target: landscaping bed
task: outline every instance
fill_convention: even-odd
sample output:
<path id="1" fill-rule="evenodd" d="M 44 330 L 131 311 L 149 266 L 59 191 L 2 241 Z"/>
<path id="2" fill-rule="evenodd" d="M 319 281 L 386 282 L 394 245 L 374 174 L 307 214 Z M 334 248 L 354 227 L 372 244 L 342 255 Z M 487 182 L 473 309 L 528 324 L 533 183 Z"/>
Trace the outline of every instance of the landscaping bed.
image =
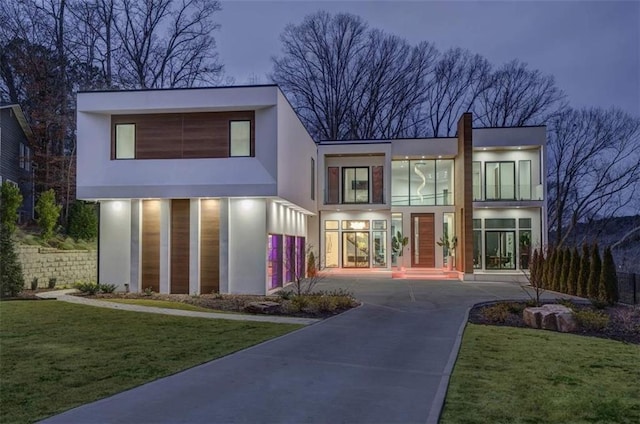
<path id="1" fill-rule="evenodd" d="M 640 344 L 640 307 L 635 307 L 619 304 L 612 306 L 601 307 L 585 301 L 583 302 L 560 299 L 556 302 L 552 301 L 544 303 L 558 303 L 568 307 L 574 311 L 577 323 L 577 329 L 571 333 L 582 335 L 616 340 L 634 344 Z M 531 301 L 498 301 L 487 304 L 478 305 L 471 310 L 469 316 L 469 323 L 479 324 L 518 327 L 527 327 L 523 318 L 523 312 L 526 307 L 534 306 Z"/>
<path id="2" fill-rule="evenodd" d="M 303 295 L 295 295 L 290 292 L 283 292 L 279 295 L 264 296 L 250 295 L 216 294 L 195 295 L 175 294 L 140 293 L 104 293 L 89 295 L 78 293 L 76 295 L 102 300 L 140 300 L 135 304 L 144 305 L 144 301 L 151 301 L 148 306 L 158 306 L 154 302 L 160 301 L 167 302 L 174 302 L 191 305 L 212 311 L 277 315 L 311 318 L 326 318 L 346 311 L 359 305 L 350 293 L 340 290 L 328 292 L 320 292 Z M 262 309 L 254 304 L 266 302 L 266 306 Z"/>

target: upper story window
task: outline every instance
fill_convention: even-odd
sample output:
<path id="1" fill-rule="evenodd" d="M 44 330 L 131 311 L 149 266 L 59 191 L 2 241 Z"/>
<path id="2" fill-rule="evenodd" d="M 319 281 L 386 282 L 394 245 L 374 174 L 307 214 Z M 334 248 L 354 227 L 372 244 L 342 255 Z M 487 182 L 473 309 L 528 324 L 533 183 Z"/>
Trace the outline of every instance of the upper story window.
<path id="1" fill-rule="evenodd" d="M 19 143 L 19 167 L 27 171 L 31 171 L 31 153 L 30 148 L 23 143 Z"/>
<path id="2" fill-rule="evenodd" d="M 453 205 L 454 183 L 453 179 L 454 163 L 453 159 L 443 159 L 437 160 L 421 159 L 419 160 L 397 160 L 392 162 L 392 205 L 412 205 Z"/>
<path id="3" fill-rule="evenodd" d="M 136 146 L 135 133 L 135 124 L 115 124 L 115 159 L 134 159 L 135 157 Z"/>
<path id="4" fill-rule="evenodd" d="M 245 121 L 230 121 L 230 157 L 246 157 L 251 156 L 251 122 L 247 120 Z"/>
<path id="5" fill-rule="evenodd" d="M 311 171 L 310 186 L 311 200 L 315 200 L 315 162 L 314 158 L 311 158 Z"/>
<path id="6" fill-rule="evenodd" d="M 347 168 L 342 168 L 343 174 L 343 180 L 342 203 L 369 203 L 369 167 Z"/>
<path id="7" fill-rule="evenodd" d="M 327 177 L 326 204 L 337 204 L 341 202 L 345 204 L 360 203 L 382 204 L 384 201 L 383 188 L 384 190 L 383 173 L 383 166 L 364 167 L 327 167 Z"/>
<path id="8" fill-rule="evenodd" d="M 515 200 L 516 196 L 515 173 L 515 162 L 511 161 L 506 161 L 502 162 L 485 162 L 485 179 L 486 183 L 485 188 L 485 200 Z"/>

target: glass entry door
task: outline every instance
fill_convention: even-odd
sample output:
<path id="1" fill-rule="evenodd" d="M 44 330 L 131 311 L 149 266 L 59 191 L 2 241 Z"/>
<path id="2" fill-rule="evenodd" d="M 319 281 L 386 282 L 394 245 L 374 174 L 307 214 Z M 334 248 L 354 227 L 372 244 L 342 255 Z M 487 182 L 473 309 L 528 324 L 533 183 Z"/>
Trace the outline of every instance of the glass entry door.
<path id="1" fill-rule="evenodd" d="M 348 268 L 369 268 L 369 232 L 343 232 L 343 267 Z"/>
<path id="2" fill-rule="evenodd" d="M 485 231 L 486 245 L 486 269 L 515 269 L 515 231 Z"/>

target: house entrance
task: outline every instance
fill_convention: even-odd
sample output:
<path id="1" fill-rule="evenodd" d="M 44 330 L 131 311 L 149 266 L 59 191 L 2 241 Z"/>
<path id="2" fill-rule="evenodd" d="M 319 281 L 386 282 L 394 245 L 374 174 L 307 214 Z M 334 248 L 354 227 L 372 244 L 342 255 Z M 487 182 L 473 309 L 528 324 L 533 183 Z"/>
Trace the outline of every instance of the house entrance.
<path id="1" fill-rule="evenodd" d="M 348 268 L 369 268 L 369 242 L 370 232 L 343 232 L 343 267 Z"/>
<path id="2" fill-rule="evenodd" d="M 412 236 L 411 251 L 411 266 L 417 268 L 435 268 L 435 248 L 434 225 L 434 213 L 416 213 L 411 215 L 411 232 Z"/>

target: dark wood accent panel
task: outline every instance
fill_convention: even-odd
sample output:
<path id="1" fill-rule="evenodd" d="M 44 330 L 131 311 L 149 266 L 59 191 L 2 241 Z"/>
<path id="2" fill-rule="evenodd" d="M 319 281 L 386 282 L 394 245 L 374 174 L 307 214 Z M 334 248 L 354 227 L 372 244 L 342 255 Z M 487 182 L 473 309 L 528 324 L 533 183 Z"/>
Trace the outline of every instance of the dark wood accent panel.
<path id="1" fill-rule="evenodd" d="M 171 265 L 170 276 L 171 274 L 170 287 L 170 292 L 174 294 L 189 294 L 189 261 L 190 239 L 190 199 L 171 199 L 171 247 L 170 251 Z"/>
<path id="2" fill-rule="evenodd" d="M 328 167 L 327 186 L 327 204 L 339 204 L 339 167 Z"/>
<path id="3" fill-rule="evenodd" d="M 456 250 L 456 270 L 465 273 L 473 273 L 473 197 L 472 174 L 472 114 L 467 112 L 459 119 L 457 128 L 458 138 L 458 154 L 454 161 L 454 179 L 455 219 L 456 235 L 458 238 L 458 247 Z"/>
<path id="4" fill-rule="evenodd" d="M 160 292 L 160 201 L 156 200 L 144 200 L 142 206 L 142 229 L 141 276 L 141 289 L 143 290 L 149 287 L 156 292 Z"/>
<path id="5" fill-rule="evenodd" d="M 411 214 L 411 234 L 412 238 L 411 245 L 411 261 L 412 267 L 421 268 L 431 268 L 435 267 L 435 247 L 434 224 L 434 214 Z M 418 250 L 418 260 L 416 263 L 416 247 Z M 416 244 L 416 223 L 417 225 L 417 235 L 418 239 Z"/>
<path id="6" fill-rule="evenodd" d="M 219 244 L 220 213 L 219 200 L 213 199 L 201 200 L 200 246 L 200 275 L 201 293 L 206 294 L 219 291 L 219 255 L 220 251 Z"/>
<path id="7" fill-rule="evenodd" d="M 255 111 L 234 111 L 229 112 L 170 113 L 162 114 L 113 115 L 111 119 L 112 135 L 112 158 L 115 158 L 115 125 L 121 123 L 136 124 L 136 159 L 169 159 L 192 158 L 223 158 L 229 156 L 229 121 L 247 120 L 251 121 L 251 156 L 255 156 Z"/>
<path id="8" fill-rule="evenodd" d="M 382 204 L 383 202 L 384 183 L 383 178 L 383 166 L 372 166 L 372 198 L 371 202 L 375 204 Z"/>

